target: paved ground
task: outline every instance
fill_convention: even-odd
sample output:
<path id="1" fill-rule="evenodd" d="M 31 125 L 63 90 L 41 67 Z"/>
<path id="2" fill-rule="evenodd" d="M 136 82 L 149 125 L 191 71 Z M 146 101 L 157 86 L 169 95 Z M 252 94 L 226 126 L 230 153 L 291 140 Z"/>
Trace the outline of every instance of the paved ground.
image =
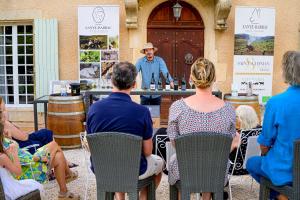
<path id="1" fill-rule="evenodd" d="M 233 200 L 258 200 L 258 194 L 259 188 L 257 183 L 253 180 L 253 186 L 251 191 L 251 185 L 252 179 L 248 176 L 244 176 L 240 177 L 233 177 L 232 182 Z M 65 155 L 69 161 L 79 164 L 79 167 L 74 168 L 79 171 L 79 178 L 75 181 L 69 184 L 68 185 L 69 190 L 77 194 L 81 195 L 82 199 L 84 199 L 85 183 L 87 171 L 85 167 L 83 152 L 79 149 L 75 150 L 65 151 Z M 43 200 L 51 200 L 57 199 L 58 187 L 56 181 L 52 181 L 44 185 L 45 191 L 43 194 Z M 167 176 L 164 175 L 161 183 L 156 193 L 158 200 L 169 200 L 169 190 L 168 185 Z M 92 200 L 96 200 L 96 188 L 95 177 L 90 171 L 88 174 L 89 178 L 88 187 L 88 194 L 87 199 Z M 194 195 L 192 195 L 192 199 L 196 199 Z"/>

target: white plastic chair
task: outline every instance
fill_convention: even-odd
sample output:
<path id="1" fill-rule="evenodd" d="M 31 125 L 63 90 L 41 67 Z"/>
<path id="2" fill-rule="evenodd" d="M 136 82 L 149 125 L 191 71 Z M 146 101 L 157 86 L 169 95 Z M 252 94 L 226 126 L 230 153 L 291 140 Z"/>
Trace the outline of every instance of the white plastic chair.
<path id="1" fill-rule="evenodd" d="M 86 138 L 86 132 L 81 132 L 80 134 L 80 138 L 83 152 L 85 164 L 86 170 L 86 174 L 87 172 L 85 183 L 86 181 L 85 185 L 85 189 L 84 198 L 86 200 L 87 199 L 88 185 L 89 180 L 90 164 L 90 152 Z"/>

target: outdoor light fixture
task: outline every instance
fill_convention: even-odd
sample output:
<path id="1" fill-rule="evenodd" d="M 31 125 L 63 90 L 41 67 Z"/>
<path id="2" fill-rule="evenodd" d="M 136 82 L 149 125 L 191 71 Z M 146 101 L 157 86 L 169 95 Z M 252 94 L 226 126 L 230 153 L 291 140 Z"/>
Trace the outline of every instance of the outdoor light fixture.
<path id="1" fill-rule="evenodd" d="M 182 7 L 178 2 L 171 8 L 173 8 L 173 12 L 174 16 L 176 19 L 176 21 L 178 21 L 179 17 L 180 19 Z"/>

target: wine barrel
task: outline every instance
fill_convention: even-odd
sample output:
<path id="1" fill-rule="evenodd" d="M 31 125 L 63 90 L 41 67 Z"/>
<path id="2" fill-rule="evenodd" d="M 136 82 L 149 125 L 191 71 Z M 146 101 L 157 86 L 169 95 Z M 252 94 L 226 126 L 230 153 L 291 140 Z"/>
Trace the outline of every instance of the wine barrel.
<path id="1" fill-rule="evenodd" d="M 47 124 L 47 128 L 53 131 L 53 136 L 56 142 L 63 148 L 76 148 L 81 147 L 80 136 L 80 132 L 84 132 L 84 127 L 83 123 L 85 120 L 85 110 L 82 96 L 64 96 L 50 95 L 48 103 Z"/>
<path id="2" fill-rule="evenodd" d="M 258 97 L 257 95 L 248 96 L 245 94 L 239 94 L 239 96 L 234 97 L 229 94 L 225 94 L 224 97 L 224 101 L 230 102 L 235 108 L 236 108 L 241 105 L 247 105 L 253 107 L 256 112 L 260 123 L 261 119 L 261 115 L 259 102 Z"/>

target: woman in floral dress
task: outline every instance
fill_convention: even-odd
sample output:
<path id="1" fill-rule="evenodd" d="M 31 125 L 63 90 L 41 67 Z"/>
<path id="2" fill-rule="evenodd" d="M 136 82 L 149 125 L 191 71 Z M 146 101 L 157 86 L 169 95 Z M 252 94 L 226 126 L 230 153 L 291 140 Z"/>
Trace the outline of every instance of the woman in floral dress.
<path id="1" fill-rule="evenodd" d="M 212 85 L 216 78 L 214 65 L 209 60 L 199 57 L 191 67 L 191 78 L 196 87 L 196 94 L 186 98 L 178 100 L 171 105 L 169 112 L 169 122 L 167 130 L 168 135 L 173 145 L 174 145 L 174 141 L 177 136 L 195 132 L 213 132 L 223 134 L 228 134 L 234 137 L 231 149 L 233 149 L 238 145 L 239 137 L 239 133 L 236 134 L 236 117 L 234 109 L 231 104 L 227 103 L 220 99 L 212 95 Z M 175 154 L 170 158 L 169 171 L 169 184 L 174 185 L 180 178 L 180 173 L 178 170 L 178 162 Z M 201 197 L 205 200 L 211 199 L 211 193 L 203 193 Z"/>

